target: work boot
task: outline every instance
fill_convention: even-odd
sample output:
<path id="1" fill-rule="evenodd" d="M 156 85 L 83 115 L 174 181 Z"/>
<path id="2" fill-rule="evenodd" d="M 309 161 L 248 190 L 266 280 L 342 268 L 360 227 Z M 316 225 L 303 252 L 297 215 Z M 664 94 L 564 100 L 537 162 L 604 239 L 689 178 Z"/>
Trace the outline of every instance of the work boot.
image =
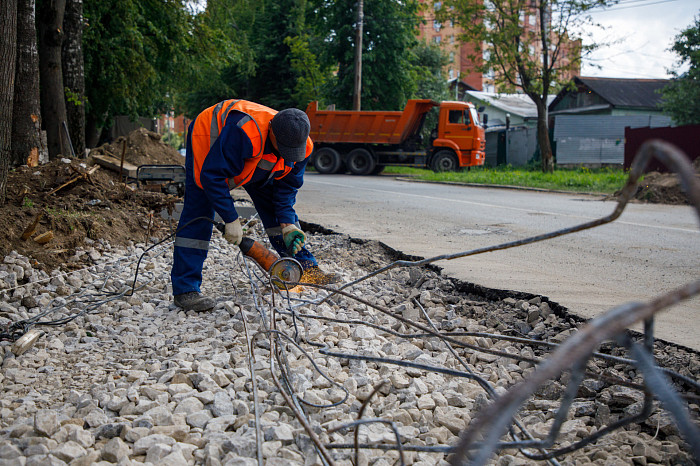
<path id="1" fill-rule="evenodd" d="M 306 283 L 311 283 L 323 285 L 333 284 L 340 281 L 340 277 L 338 274 L 334 273 L 325 272 L 317 266 L 312 266 L 304 271 L 302 276 L 299 282 Z"/>
<path id="2" fill-rule="evenodd" d="M 216 303 L 213 299 L 203 295 L 197 291 L 193 291 L 174 296 L 174 304 L 186 311 L 190 311 L 190 310 L 198 312 L 208 311 L 214 308 Z"/>

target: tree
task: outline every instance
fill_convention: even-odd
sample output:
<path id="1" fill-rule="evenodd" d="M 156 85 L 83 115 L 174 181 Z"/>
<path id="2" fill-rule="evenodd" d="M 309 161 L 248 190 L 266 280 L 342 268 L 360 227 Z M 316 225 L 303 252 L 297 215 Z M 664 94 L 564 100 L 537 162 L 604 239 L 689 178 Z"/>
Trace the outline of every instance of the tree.
<path id="1" fill-rule="evenodd" d="M 676 71 L 671 71 L 675 79 L 661 91 L 664 99 L 662 105 L 664 112 L 671 116 L 674 122 L 679 125 L 700 124 L 700 17 L 696 17 L 693 24 L 684 30 L 677 36 L 671 49 L 680 57 L 679 66 L 687 63 L 689 67 L 688 71 L 680 74 Z"/>
<path id="2" fill-rule="evenodd" d="M 462 41 L 485 45 L 484 50 L 476 52 L 482 55 L 468 57 L 475 63 L 483 63 L 476 68 L 483 73 L 493 70 L 498 91 L 510 91 L 519 88 L 532 99 L 537 109 L 537 135 L 540 151 L 543 171 L 552 172 L 555 166 L 549 137 L 547 99 L 549 95 L 555 93 L 572 72 L 577 72 L 580 67 L 581 58 L 599 46 L 594 43 L 583 46 L 580 40 L 573 40 L 569 37 L 575 32 L 584 31 L 590 34 L 594 26 L 586 12 L 592 8 L 617 3 L 614 0 L 445 0 L 436 13 L 437 17 L 443 20 L 453 19 L 464 32 L 460 37 Z"/>
<path id="3" fill-rule="evenodd" d="M 12 123 L 12 156 L 11 165 L 31 164 L 35 165 L 46 160 L 46 147 L 41 135 L 41 115 L 39 81 L 39 68 L 36 29 L 35 0 L 18 0 L 17 41 L 17 55 L 15 76 L 14 103 Z"/>
<path id="4" fill-rule="evenodd" d="M 61 154 L 67 153 L 63 143 L 65 136 L 62 126 L 67 120 L 64 92 L 61 58 L 61 50 L 63 39 L 63 19 L 65 8 L 65 0 L 41 0 L 37 1 L 38 23 L 40 85 L 41 110 L 43 123 L 47 133 L 47 140 L 50 160 Z"/>
<path id="5" fill-rule="evenodd" d="M 0 62 L 4 64 L 0 69 L 0 206 L 6 203 L 7 180 L 11 156 L 11 145 L 13 102 L 15 80 L 17 25 L 17 0 L 7 0 L 4 7 L 0 8 Z"/>
<path id="6" fill-rule="evenodd" d="M 62 50 L 62 59 L 63 75 L 66 98 L 67 122 L 71 143 L 77 156 L 83 157 L 85 152 L 85 92 L 84 63 L 82 47 L 83 17 L 83 0 L 67 0 L 64 18 L 64 27 L 65 37 Z"/>
<path id="7" fill-rule="evenodd" d="M 191 46 L 198 53 L 192 53 L 188 63 L 192 70 L 187 81 L 176 95 L 177 107 L 192 119 L 205 108 L 223 100 L 234 97 L 241 98 L 248 79 L 255 71 L 254 55 L 249 40 L 249 33 L 259 13 L 260 3 L 242 0 L 208 0 L 206 9 L 194 18 L 193 42 Z"/>
<path id="8" fill-rule="evenodd" d="M 416 45 L 412 51 L 411 61 L 416 78 L 416 88 L 414 93 L 410 98 L 431 99 L 438 102 L 445 100 L 449 100 L 449 89 L 444 69 L 450 62 L 449 56 L 437 45 L 421 42 Z M 437 127 L 438 121 L 439 113 L 435 107 L 426 116 L 421 133 L 422 137 L 425 142 L 429 141 L 432 130 Z"/>
<path id="9" fill-rule="evenodd" d="M 437 45 L 424 42 L 419 42 L 412 50 L 410 61 L 415 74 L 416 86 L 415 90 L 411 98 L 430 99 L 437 101 L 448 100 L 449 96 L 449 88 L 447 83 L 447 79 L 444 69 L 450 62 L 449 56 Z"/>
<path id="10" fill-rule="evenodd" d="M 181 96 L 181 103 L 189 116 L 194 116 L 204 108 L 224 99 L 237 98 L 255 101 L 277 109 L 292 107 L 304 108 L 310 100 L 320 99 L 323 85 L 330 73 L 329 66 L 322 66 L 317 58 L 322 42 L 307 26 L 307 19 L 314 6 L 308 0 L 262 0 L 255 2 L 240 0 L 209 0 L 202 18 L 201 39 L 209 38 L 210 43 L 217 44 L 217 50 L 209 56 L 216 60 L 202 63 L 199 69 L 200 77 L 192 80 Z M 221 36 L 229 38 L 230 43 L 221 40 Z"/>
<path id="11" fill-rule="evenodd" d="M 88 147 L 97 143 L 100 129 L 111 121 L 115 115 L 144 116 L 154 116 L 163 111 L 172 109 L 174 92 L 191 76 L 189 64 L 199 51 L 192 48 L 194 13 L 188 8 L 186 0 L 87 0 L 84 4 L 84 13 L 86 24 L 83 31 L 83 47 L 85 60 L 86 112 L 86 131 Z"/>
<path id="12" fill-rule="evenodd" d="M 414 0 L 398 2 L 394 0 L 374 0 L 365 3 L 362 48 L 362 95 L 361 108 L 368 110 L 395 109 L 402 108 L 407 100 L 416 90 L 416 79 L 411 61 L 411 49 L 417 44 L 416 33 L 420 18 L 418 14 L 418 2 Z M 351 109 L 354 84 L 354 67 L 356 14 L 356 0 L 318 0 L 314 24 L 326 45 L 322 58 L 324 65 L 337 67 L 337 73 L 334 79 L 329 81 L 327 100 L 334 103 L 340 108 Z"/>

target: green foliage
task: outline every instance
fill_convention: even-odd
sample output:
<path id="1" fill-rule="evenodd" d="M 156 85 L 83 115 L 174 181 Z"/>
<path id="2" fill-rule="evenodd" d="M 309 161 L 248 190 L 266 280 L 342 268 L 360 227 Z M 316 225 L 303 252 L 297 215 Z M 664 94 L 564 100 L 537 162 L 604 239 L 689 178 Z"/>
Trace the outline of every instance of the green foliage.
<path id="1" fill-rule="evenodd" d="M 411 61 L 411 49 L 417 44 L 416 33 L 419 20 L 417 0 L 399 2 L 391 0 L 374 0 L 364 4 L 362 72 L 362 90 L 361 105 L 363 110 L 391 110 L 403 108 L 407 99 L 417 91 L 415 71 Z M 337 74 L 329 81 L 326 93 L 328 101 L 336 104 L 339 109 L 352 109 L 355 67 L 354 63 L 357 10 L 357 0 L 318 0 L 318 7 L 315 11 L 314 25 L 317 34 L 323 38 L 325 46 L 321 58 L 325 66 L 337 66 Z"/>
<path id="2" fill-rule="evenodd" d="M 241 76 L 245 79 L 253 74 L 255 70 L 253 55 L 248 39 L 248 28 L 258 14 L 258 9 L 255 2 L 251 3 L 244 0 L 207 0 L 205 10 L 195 15 L 194 20 L 195 29 L 192 38 L 193 43 L 188 63 L 191 71 L 186 81 L 182 82 L 175 96 L 177 110 L 181 111 L 189 118 L 193 118 L 204 109 L 222 100 L 241 96 L 232 85 L 236 77 Z"/>
<path id="3" fill-rule="evenodd" d="M 184 137 L 182 134 L 171 131 L 167 128 L 162 137 L 162 141 L 168 145 L 176 149 L 180 149 L 180 148 L 184 147 Z"/>
<path id="4" fill-rule="evenodd" d="M 102 124 L 109 121 L 114 115 L 153 116 L 170 105 L 168 97 L 174 89 L 178 78 L 182 76 L 188 48 L 188 35 L 192 27 L 192 17 L 186 9 L 184 0 L 86 0 L 84 4 L 85 24 L 83 42 L 88 117 Z"/>
<path id="5" fill-rule="evenodd" d="M 258 102 L 276 109 L 295 107 L 304 108 L 309 101 L 322 99 L 321 90 L 331 70 L 321 65 L 317 59 L 320 40 L 309 32 L 305 23 L 311 7 L 306 0 L 262 0 L 255 2 L 240 0 L 208 0 L 206 11 L 200 15 L 203 23 L 211 30 L 219 31 L 223 36 L 230 38 L 236 49 L 216 62 L 200 67 L 199 77 L 184 88 L 179 97 L 179 101 L 189 117 L 194 117 L 203 109 L 221 100 L 232 98 L 240 98 Z"/>
<path id="6" fill-rule="evenodd" d="M 671 50 L 679 56 L 679 65 L 688 64 L 689 68 L 687 72 L 679 74 L 675 71 L 672 72 L 675 78 L 662 92 L 664 100 L 662 105 L 664 112 L 671 116 L 674 122 L 679 125 L 700 124 L 700 17 L 696 17 L 693 24 L 684 30 L 676 37 Z"/>
<path id="7" fill-rule="evenodd" d="M 34 207 L 34 203 L 31 199 L 26 196 L 23 198 L 22 207 L 25 208 L 30 208 Z"/>
<path id="8" fill-rule="evenodd" d="M 437 102 L 450 99 L 449 90 L 443 68 L 449 63 L 449 56 L 436 45 L 423 42 L 419 42 L 412 50 L 411 63 L 416 82 L 416 88 L 411 98 L 431 99 Z M 431 131 L 438 126 L 439 111 L 434 107 L 426 116 L 421 132 L 421 136 L 426 146 L 429 146 Z"/>
<path id="9" fill-rule="evenodd" d="M 290 64 L 292 69 L 297 77 L 296 84 L 292 96 L 300 108 L 305 108 L 312 100 L 318 100 L 323 106 L 323 99 L 322 90 L 325 83 L 328 79 L 329 74 L 323 70 L 316 55 L 311 50 L 310 42 L 311 36 L 305 32 L 300 35 L 292 37 L 285 38 L 285 44 L 289 46 L 290 50 Z"/>
<path id="10" fill-rule="evenodd" d="M 66 103 L 69 103 L 76 106 L 80 106 L 84 104 L 80 94 L 73 91 L 69 88 L 68 87 L 64 87 L 64 91 Z"/>

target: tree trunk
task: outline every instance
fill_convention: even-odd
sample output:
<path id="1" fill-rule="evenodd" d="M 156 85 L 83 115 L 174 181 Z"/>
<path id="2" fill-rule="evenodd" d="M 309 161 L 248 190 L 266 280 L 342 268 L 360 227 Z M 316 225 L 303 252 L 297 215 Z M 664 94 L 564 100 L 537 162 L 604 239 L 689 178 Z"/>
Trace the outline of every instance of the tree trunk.
<path id="1" fill-rule="evenodd" d="M 48 157 L 41 136 L 41 119 L 39 93 L 39 72 L 35 14 L 35 0 L 18 0 L 17 27 L 17 55 L 15 75 L 14 107 L 12 133 L 12 155 L 11 166 L 26 164 L 33 166 L 46 161 Z"/>
<path id="2" fill-rule="evenodd" d="M 15 79 L 17 26 L 17 0 L 9 0 L 2 2 L 6 5 L 0 8 L 0 63 L 4 64 L 0 68 L 0 206 L 6 203 L 7 181 L 11 156 L 11 147 L 13 100 Z"/>
<path id="3" fill-rule="evenodd" d="M 39 53 L 41 110 L 46 131 L 50 159 L 54 159 L 61 154 L 68 154 L 63 143 L 66 138 L 62 126 L 67 119 L 61 60 L 61 47 L 63 39 L 63 19 L 66 0 L 40 0 L 38 4 L 38 21 Z"/>
<path id="4" fill-rule="evenodd" d="M 86 143 L 87 147 L 92 148 L 96 147 L 99 141 L 101 128 L 97 125 L 97 119 L 93 117 L 88 114 L 86 123 L 86 127 L 85 131 L 86 135 Z"/>
<path id="5" fill-rule="evenodd" d="M 540 99 L 536 104 L 538 117 L 537 122 L 537 138 L 541 156 L 542 170 L 545 173 L 552 173 L 554 170 L 554 162 L 552 149 L 549 138 L 548 117 L 548 110 L 545 101 Z"/>
<path id="6" fill-rule="evenodd" d="M 66 0 L 66 7 L 63 25 L 64 25 L 65 38 L 63 44 L 62 62 L 64 83 L 67 96 L 66 106 L 68 121 L 68 127 L 73 148 L 77 157 L 84 157 L 85 151 L 85 93 L 84 64 L 82 48 L 83 18 L 82 14 L 83 8 L 83 0 Z"/>

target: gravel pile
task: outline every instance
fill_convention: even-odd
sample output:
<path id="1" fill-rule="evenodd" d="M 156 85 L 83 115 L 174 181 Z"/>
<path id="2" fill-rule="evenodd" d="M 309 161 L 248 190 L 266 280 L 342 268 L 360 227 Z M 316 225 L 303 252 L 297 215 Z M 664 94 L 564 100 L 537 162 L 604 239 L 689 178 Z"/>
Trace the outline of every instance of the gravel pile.
<path id="1" fill-rule="evenodd" d="M 169 281 L 170 247 L 161 248 L 142 261 L 137 292 L 127 295 L 142 246 L 119 250 L 99 242 L 88 244 L 71 261 L 91 261 L 92 267 L 64 275 L 56 271 L 50 276 L 32 267 L 30 260 L 13 252 L 0 265 L 0 289 L 6 290 L 0 302 L 0 327 L 54 308 L 43 320 L 58 319 L 83 311 L 86 315 L 54 327 L 38 326 L 45 333 L 31 349 L 16 357 L 9 341 L 0 343 L 0 463 L 10 465 L 162 464 L 257 465 L 256 425 L 262 435 L 262 456 L 266 465 L 321 465 L 310 439 L 278 389 L 271 370 L 269 333 L 258 334 L 274 315 L 276 329 L 292 338 L 281 338 L 286 374 L 297 396 L 315 406 L 304 406 L 313 429 L 324 444 L 353 443 L 353 429 L 332 430 L 357 419 L 364 401 L 368 400 L 362 419 L 379 418 L 392 421 L 406 444 L 425 446 L 451 445 L 489 399 L 482 387 L 473 380 L 397 365 L 325 355 L 322 351 L 403 361 L 464 371 L 463 367 L 438 337 L 410 338 L 395 335 L 414 331 L 402 322 L 348 297 L 336 296 L 321 305 L 313 303 L 327 292 L 308 287 L 288 300 L 272 296 L 265 282 L 256 279 L 251 287 L 246 266 L 216 234 L 205 270 L 204 292 L 217 297 L 218 305 L 209 313 L 185 313 L 173 307 Z M 555 312 L 545 298 L 483 293 L 424 268 L 395 269 L 348 289 L 349 293 L 428 326 L 424 311 L 440 331 L 484 332 L 561 342 L 576 330 L 576 322 Z M 658 409 L 644 424 L 627 427 L 559 460 L 563 464 L 693 464 L 686 447 L 667 414 Z M 604 426 L 641 408 L 641 392 L 591 379 L 584 382 L 557 444 L 561 447 L 587 436 Z M 311 235 L 312 247 L 324 269 L 338 272 L 347 283 L 393 261 L 392 254 L 376 242 L 362 243 L 340 235 Z M 531 363 L 458 348 L 459 356 L 500 394 L 534 370 Z M 542 388 L 520 411 L 520 420 L 536 438 L 546 437 L 565 384 L 561 379 Z M 695 377 L 700 367 L 698 355 L 658 343 L 657 359 L 671 369 Z M 484 337 L 464 337 L 468 343 L 527 357 L 542 357 L 541 348 Z M 390 425 L 375 423 L 360 427 L 360 443 L 395 443 Z M 399 453 L 362 449 L 359 464 L 394 465 Z M 408 465 L 446 464 L 442 453 L 405 452 Z M 516 450 L 502 451 L 492 463 L 502 465 L 533 464 Z M 636 379 L 631 367 L 596 363 L 601 372 Z M 351 465 L 353 450 L 331 449 L 338 464 Z M 256 383 L 252 383 L 246 334 L 252 342 Z M 257 391 L 259 423 L 255 419 L 254 387 Z M 249 262 L 250 270 L 262 278 L 260 271 Z M 697 420 L 698 405 L 689 405 Z M 300 314 L 293 320 L 290 305 Z"/>

